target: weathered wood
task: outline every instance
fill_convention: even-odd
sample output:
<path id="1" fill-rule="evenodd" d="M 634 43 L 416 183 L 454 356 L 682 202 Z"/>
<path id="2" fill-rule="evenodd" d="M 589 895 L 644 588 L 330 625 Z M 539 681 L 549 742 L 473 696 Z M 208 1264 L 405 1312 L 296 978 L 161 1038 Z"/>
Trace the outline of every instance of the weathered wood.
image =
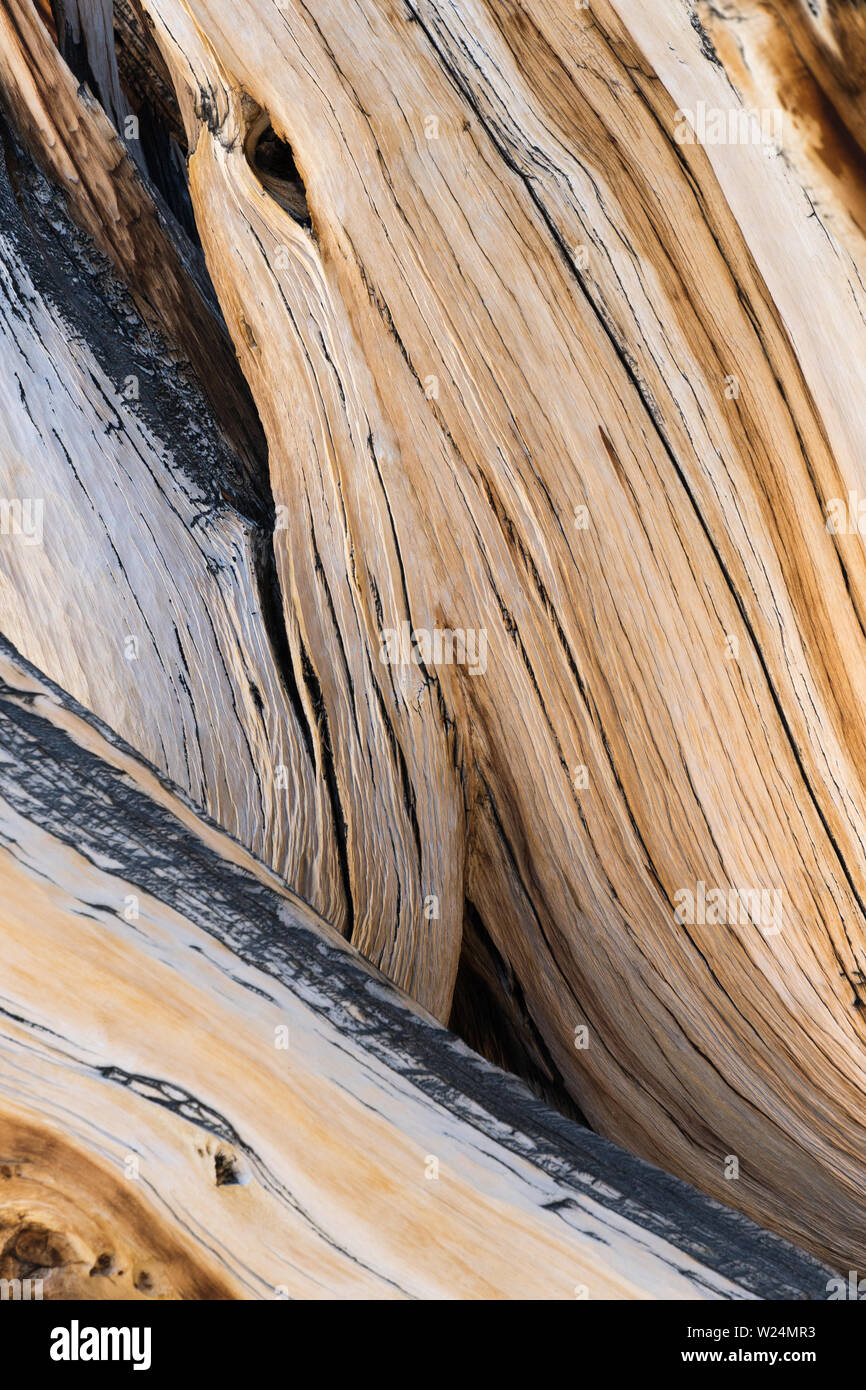
<path id="1" fill-rule="evenodd" d="M 187 124 L 192 192 L 210 270 L 269 438 L 272 487 L 289 525 L 274 538 L 298 683 L 312 669 L 327 721 L 347 839 L 352 892 L 370 876 L 371 845 L 382 888 L 354 918 L 353 941 L 438 1013 L 446 1009 L 459 947 L 465 892 L 514 975 L 557 1069 L 593 1125 L 837 1260 L 857 1262 L 863 1247 L 863 899 L 864 609 L 866 562 L 859 539 L 829 534 L 823 511 L 858 475 L 859 422 L 841 380 L 786 329 L 791 300 L 811 313 L 814 283 L 755 262 L 782 226 L 810 251 L 858 364 L 863 361 L 862 291 L 809 211 L 795 178 L 760 150 L 725 151 L 725 191 L 707 150 L 675 140 L 676 106 L 639 47 L 660 17 L 637 6 L 415 2 L 262 9 L 241 29 L 223 0 L 147 0 Z M 308 234 L 262 188 L 244 153 L 248 109 L 263 110 L 293 151 L 313 222 Z M 382 632 L 458 628 L 486 636 L 484 672 L 442 663 L 382 665 Z M 674 919 L 681 893 L 762 891 L 784 902 L 784 923 L 687 924 Z M 680 86 L 722 81 L 715 55 L 679 5 L 662 22 L 687 57 Z M 753 206 L 754 248 L 737 219 L 747 195 Z M 438 895 L 436 931 L 423 922 L 422 901 Z M 724 1179 L 729 1154 L 739 1156 L 740 1180 Z M 575 1050 L 575 1029 L 586 1025 L 591 1045 Z"/>
<path id="2" fill-rule="evenodd" d="M 161 329 L 179 361 L 192 364 L 221 426 L 250 473 L 255 474 L 262 463 L 261 429 L 215 305 L 209 299 L 210 285 L 197 266 L 194 249 L 185 241 L 165 208 L 155 206 L 152 187 L 146 185 L 129 152 L 138 150 L 137 140 L 124 141 L 86 85 L 80 84 L 60 57 L 30 0 L 5 0 L 0 7 L 0 84 L 5 108 L 18 133 L 66 195 L 68 205 L 77 222 L 112 261 L 129 286 L 139 310 Z M 88 1 L 83 10 L 95 16 L 103 4 Z M 97 67 L 105 67 L 105 58 L 92 57 Z M 126 111 L 111 113 L 121 123 Z M 116 87 L 112 63 L 111 87 Z M 86 50 L 85 32 L 79 31 Z"/>
<path id="3" fill-rule="evenodd" d="M 729 0 L 711 5 L 701 2 L 697 11 L 726 75 L 748 107 L 769 126 L 775 125 L 785 158 L 792 163 L 817 220 L 830 226 L 863 277 L 866 223 L 866 190 L 863 177 L 866 148 L 866 112 L 863 99 L 866 82 L 866 17 L 861 6 L 844 3 L 810 5 L 804 0 L 771 0 L 771 4 L 747 0 Z"/>
<path id="4" fill-rule="evenodd" d="M 55 679 L 115 728 L 340 928 L 347 919 L 340 862 L 315 735 L 285 677 L 280 616 L 273 608 L 267 498 L 252 486 L 239 459 L 224 446 L 199 390 L 166 367 L 165 342 L 143 325 L 128 294 L 77 236 L 42 187 L 31 187 L 23 160 L 18 162 L 13 184 L 0 166 L 0 447 L 4 498 L 0 629 Z"/>
<path id="5" fill-rule="evenodd" d="M 247 524 L 216 503 L 202 527 L 165 438 L 91 400 L 93 344 L 65 342 L 56 305 L 11 250 L 5 347 L 17 367 L 3 393 L 14 445 L 69 503 L 93 433 L 109 425 L 109 469 L 90 460 L 87 490 L 99 499 L 45 555 L 3 550 L 13 586 L 0 620 L 24 652 L 120 729 L 416 1000 L 554 1094 L 564 1091 L 597 1130 L 848 1270 L 866 1259 L 864 985 L 866 978 L 866 560 L 855 500 L 866 490 L 866 296 L 853 164 L 811 198 L 812 145 L 693 141 L 682 121 L 701 102 L 738 118 L 755 92 L 782 94 L 784 78 L 731 40 L 731 5 L 699 15 L 690 5 L 598 0 L 589 11 L 558 0 L 325 0 L 238 7 L 227 0 L 141 0 L 158 111 L 177 101 L 196 223 L 214 288 L 267 437 L 269 487 L 251 463 L 244 483 L 261 540 L 274 518 L 273 567 L 263 574 Z M 174 241 L 95 102 L 79 91 L 28 0 L 5 0 L 0 85 L 13 124 L 54 177 L 69 181 L 71 209 L 146 304 L 205 374 L 218 319 L 207 305 L 190 313 Z M 102 631 L 118 628 L 118 565 L 153 625 L 159 658 L 142 689 L 116 678 L 71 573 L 81 542 L 108 565 L 94 589 Z M 791 32 L 827 101 L 843 79 L 827 52 L 855 24 L 835 5 L 818 24 L 779 0 L 769 17 L 798 14 Z M 219 610 L 223 625 L 189 669 L 171 647 L 178 608 L 190 608 L 190 640 Z M 288 749 L 290 804 L 260 794 L 274 743 Z M 62 412 L 45 389 L 44 344 L 63 370 Z M 167 532 L 154 588 L 144 533 Z M 856 146 L 855 79 L 837 123 Z M 855 524 L 829 525 L 839 503 L 854 496 Z M 189 770 L 187 728 L 201 743 Z"/>
<path id="6" fill-rule="evenodd" d="M 4 953 L 0 1040 L 0 1278 L 42 1278 L 45 1298 L 509 1297 L 730 1299 L 825 1296 L 830 1272 L 750 1223 L 540 1106 L 518 1083 L 474 1055 L 348 949 L 335 932 L 116 738 L 0 643 L 0 924 Z"/>

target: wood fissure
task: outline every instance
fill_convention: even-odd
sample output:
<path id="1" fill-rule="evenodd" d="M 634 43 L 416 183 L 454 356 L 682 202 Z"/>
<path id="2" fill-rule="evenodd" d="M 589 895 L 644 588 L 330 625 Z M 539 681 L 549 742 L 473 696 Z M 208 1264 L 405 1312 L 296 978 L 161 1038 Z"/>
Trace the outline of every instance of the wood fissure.
<path id="1" fill-rule="evenodd" d="M 863 21 L 855 7 L 793 0 L 591 0 L 291 0 L 238 7 L 221 0 L 53 0 L 54 31 L 30 0 L 0 3 L 0 96 L 11 131 L 0 189 L 0 490 L 9 519 L 44 506 L 44 536 L 0 535 L 0 629 L 37 668 L 110 725 L 282 885 L 391 982 L 573 1119 L 846 1272 L 866 1259 L 866 993 L 866 418 L 866 281 L 861 84 Z M 418 1267 L 368 1234 L 352 1252 L 363 1287 L 424 1296 Z M 207 1158 L 228 1192 L 278 1180 L 233 1120 Z M 87 816 L 40 808 L 45 842 L 85 856 Z M 346 1274 L 345 1255 L 310 1221 L 310 1266 L 332 1293 Z M 265 974 L 282 949 L 275 928 L 265 954 L 245 936 L 222 943 Z M 363 1045 L 393 1072 L 389 1025 L 377 1014 Z M 461 1290 L 503 1289 L 502 1271 L 454 1275 Z M 101 1076 L 145 1099 L 120 1076 L 160 1078 L 140 1060 Z M 177 1108 L 210 1106 L 192 1066 Z M 75 234 L 28 160 L 62 188 Z M 169 911 L 207 933 L 192 904 L 176 900 Z M 316 1140 L 336 1154 L 340 1118 Z M 27 798 L 9 782 L 8 805 L 24 816 Z"/>

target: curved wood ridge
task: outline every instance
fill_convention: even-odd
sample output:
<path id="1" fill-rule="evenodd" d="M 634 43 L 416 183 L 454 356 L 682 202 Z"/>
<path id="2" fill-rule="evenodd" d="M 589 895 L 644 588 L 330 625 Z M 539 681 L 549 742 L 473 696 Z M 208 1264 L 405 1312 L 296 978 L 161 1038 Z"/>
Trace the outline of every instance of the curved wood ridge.
<path id="1" fill-rule="evenodd" d="M 0 1278 L 42 1277 L 45 1297 L 194 1298 L 378 1297 L 723 1298 L 822 1296 L 830 1272 L 727 1210 L 539 1106 L 519 1084 L 474 1055 L 349 950 L 334 931 L 116 738 L 3 644 L 0 650 L 0 917 L 4 946 L 0 1047 Z"/>
<path id="2" fill-rule="evenodd" d="M 8 497 L 30 502 L 33 535 L 4 536 L 0 628 L 70 692 L 106 720 L 340 927 L 345 915 L 339 857 L 328 808 L 327 792 L 305 720 L 284 679 L 282 620 L 274 618 L 267 496 L 249 484 L 239 460 L 221 440 L 199 391 L 165 369 L 165 343 L 142 323 L 122 286 L 85 250 L 53 204 L 42 206 L 21 164 L 12 179 L 0 168 L 0 343 L 5 371 L 0 379 L 0 439 Z"/>
<path id="3" fill-rule="evenodd" d="M 233 838 L 213 847 L 291 905 L 260 946 L 231 930 L 215 955 L 188 901 L 160 908 L 140 937 L 115 924 L 99 859 L 82 866 L 88 815 L 64 803 L 74 834 L 40 808 L 24 862 L 8 851 L 10 945 L 25 1017 L 57 1032 L 87 1115 L 115 1106 L 117 1139 L 160 1155 L 156 1193 L 192 1204 L 199 1233 L 223 1219 L 183 1165 L 187 1096 L 216 1116 L 199 1162 L 247 1135 L 235 1238 L 251 1243 L 243 1266 L 164 1226 L 164 1291 L 186 1290 L 489 1294 L 540 1293 L 591 1283 L 602 1295 L 758 1291 L 760 1281 L 653 1224 L 644 1266 L 636 1233 L 593 1256 L 533 1168 L 490 1179 L 485 1146 L 436 1112 L 459 1182 L 447 1211 L 415 1166 L 439 1092 L 399 1069 L 375 984 L 365 985 L 361 1050 L 376 1058 L 377 1113 L 345 1082 L 335 1038 L 297 981 L 259 979 L 293 937 L 302 900 L 407 995 L 604 1136 L 847 1272 L 866 1262 L 866 679 L 866 415 L 866 305 L 858 71 L 842 61 L 861 28 L 850 6 L 794 3 L 520 0 L 250 0 L 135 0 L 117 6 L 117 58 L 91 23 L 69 61 L 89 69 L 116 121 L 134 107 L 162 130 L 161 142 L 128 154 L 100 104 L 66 65 L 30 0 L 2 0 L 0 92 L 9 124 L 0 234 L 0 491 L 44 504 L 44 534 L 0 536 L 0 629 L 47 675 L 113 728 Z M 51 866 L 39 950 L 91 952 L 100 989 L 74 1009 L 35 975 L 26 908 L 42 852 Z M 308 1048 L 289 1075 L 261 1033 L 293 1009 Z M 48 1034 L 35 1091 L 58 1145 L 84 1145 L 51 1108 L 57 1074 Z M 632 1161 L 563 1120 L 556 1140 L 599 1155 L 595 1178 Z M 279 1279 L 264 1231 L 301 1241 L 295 1269 Z M 65 192 L 74 234 L 18 142 Z M 131 1211 L 120 1243 L 126 1279 L 136 1257 L 139 1214 Z M 418 1268 L 435 1218 L 443 1263 Z M 465 1256 L 468 1227 L 490 1237 L 486 1258 Z M 716 1273 L 670 1263 L 658 1238 Z M 171 364 L 192 362 L 212 404 Z M 170 139 L 174 171 L 149 180 Z M 760 1286 L 814 1287 L 801 1272 Z"/>
<path id="4" fill-rule="evenodd" d="M 863 553 L 858 541 L 828 533 L 823 510 L 857 478 L 859 422 L 821 371 L 811 380 L 705 150 L 673 139 L 676 109 L 617 13 L 601 4 L 585 17 L 564 6 L 429 3 L 267 8 L 241 35 L 220 0 L 147 3 L 189 127 L 191 189 L 210 269 L 269 439 L 272 488 L 289 521 L 274 539 L 298 684 L 311 672 L 327 723 L 348 840 L 356 944 L 439 1013 L 447 1008 L 466 893 L 515 976 L 558 1070 L 594 1126 L 843 1262 L 862 1248 L 863 1032 L 858 983 L 863 943 Z M 243 151 L 247 97 L 292 147 L 313 223 L 306 232 L 262 188 Z M 767 184 L 766 208 L 786 214 L 827 265 L 826 287 L 856 307 L 863 293 L 795 199 L 794 180 L 762 151 L 743 150 L 738 176 Z M 784 902 L 784 930 L 677 924 L 676 896 L 699 886 L 762 892 Z M 486 666 L 383 664 L 381 632 L 460 630 L 486 634 Z M 669 16 L 696 76 L 717 68 L 682 8 Z M 439 897 L 436 931 L 424 925 L 422 902 Z M 724 1180 L 726 1154 L 740 1155 L 739 1183 Z M 574 1048 L 578 1026 L 589 1027 L 590 1047 Z"/>

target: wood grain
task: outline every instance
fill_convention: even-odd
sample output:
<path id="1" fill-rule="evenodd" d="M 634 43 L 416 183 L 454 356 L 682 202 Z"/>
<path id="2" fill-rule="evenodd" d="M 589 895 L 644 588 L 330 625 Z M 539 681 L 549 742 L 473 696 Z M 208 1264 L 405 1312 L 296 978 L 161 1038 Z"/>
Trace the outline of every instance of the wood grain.
<path id="1" fill-rule="evenodd" d="M 347 836 L 357 946 L 438 1013 L 447 1011 L 467 895 L 515 976 L 556 1067 L 593 1125 L 827 1255 L 854 1264 L 863 1239 L 863 1029 L 858 984 L 863 952 L 863 553 L 858 539 L 828 533 L 823 508 L 859 474 L 859 432 L 841 380 L 815 365 L 785 327 L 789 299 L 806 292 L 801 279 L 768 285 L 706 150 L 674 141 L 676 106 L 639 48 L 652 20 L 599 4 L 586 17 L 561 4 L 446 3 L 262 6 L 241 33 L 221 0 L 152 0 L 148 5 L 187 120 L 192 191 L 209 267 L 268 435 L 273 493 L 290 522 L 274 539 L 298 684 L 311 677 L 326 719 Z M 862 341 L 861 289 L 850 285 L 791 177 L 768 176 L 766 152 L 736 149 L 740 197 L 760 186 L 769 227 L 794 224 L 844 298 L 834 331 Z M 782 894 L 785 930 L 678 925 L 674 899 L 701 883 Z M 307 233 L 263 190 L 245 155 L 246 98 L 291 146 L 313 222 Z M 381 665 L 381 632 L 409 628 L 485 631 L 487 669 Z M 718 68 L 681 5 L 664 22 L 689 49 L 686 75 L 700 84 Z M 441 902 L 435 933 L 418 920 L 429 892 Z M 740 1181 L 724 1180 L 725 1155 L 739 1155 Z M 578 1052 L 573 1032 L 585 1024 L 592 1043 Z"/>
<path id="2" fill-rule="evenodd" d="M 91 716 L 51 685 L 4 643 L 0 652 L 0 917 L 4 946 L 0 1054 L 0 1278 L 42 1278 L 44 1298 L 618 1298 L 737 1299 L 822 1296 L 830 1272 L 739 1217 L 540 1106 L 520 1085 L 473 1054 L 348 949 L 335 932 Z"/>
<path id="3" fill-rule="evenodd" d="M 239 489 L 204 509 L 195 463 L 171 458 L 180 430 L 120 411 L 100 373 L 96 327 L 70 339 L 57 293 L 41 285 L 22 231 L 6 249 L 7 477 L 49 478 L 60 524 L 44 547 L 3 547 L 11 588 L 0 622 L 26 655 L 123 734 L 424 1009 L 516 1066 L 601 1133 L 846 1271 L 866 1260 L 864 986 L 866 979 L 866 562 L 856 500 L 866 494 L 865 313 L 855 72 L 845 94 L 837 51 L 860 26 L 840 5 L 814 23 L 794 1 L 762 7 L 777 65 L 760 61 L 735 8 L 598 0 L 587 10 L 556 0 L 255 0 L 239 12 L 228 0 L 140 0 L 161 108 L 183 126 L 192 207 L 211 282 L 267 441 L 267 477 L 238 440 L 215 470 Z M 28 0 L 6 0 L 0 88 L 17 137 L 71 190 L 71 210 L 130 286 L 215 387 L 225 356 L 207 359 L 220 316 L 188 309 L 176 248 L 96 103 L 80 92 Z M 787 83 L 794 48 L 849 154 L 812 193 L 818 143 L 804 97 Z M 152 661 L 142 684 L 117 674 L 112 643 L 133 603 L 146 615 Z M 800 134 L 769 145 L 738 122 L 748 102 L 779 100 L 800 110 Z M 203 991 L 186 975 L 193 1024 L 182 1025 L 177 1055 L 197 1079 L 216 976 Z M 684 139 L 683 116 L 703 103 L 745 133 L 715 141 Z M 526 1289 L 551 1289 L 572 1259 L 554 1233 L 548 1257 L 525 1261 Z M 333 1292 L 346 1270 L 309 1230 L 309 1266 Z M 358 1194 L 333 1223 L 378 1230 L 379 1200 Z M 218 1048 L 226 1104 L 247 1105 L 227 1071 L 246 1043 Z M 288 768 L 287 795 L 270 791 L 275 748 Z M 465 1188 L 444 1243 L 470 1223 Z M 494 1258 L 484 1288 L 513 1288 Z M 353 1143 L 328 1111 L 335 1151 Z M 450 1291 L 483 1291 L 465 1270 Z M 62 939 L 62 916 L 46 910 L 46 929 Z M 80 554 L 100 568 L 86 588 Z M 129 1026 L 148 1015 L 139 992 Z M 405 1266 L 390 1246 L 382 1266 Z"/>
<path id="4" fill-rule="evenodd" d="M 138 140 L 123 141 L 122 134 L 126 106 L 110 108 L 119 132 L 85 83 L 78 82 L 62 59 L 30 0 L 5 0 L 0 9 L 0 78 L 8 117 L 62 191 L 77 222 L 120 271 L 147 321 L 160 327 L 177 361 L 193 366 L 221 426 L 249 472 L 254 475 L 263 457 L 260 427 L 210 291 L 210 284 L 196 262 L 195 250 L 184 237 L 164 203 L 157 203 L 155 189 L 143 177 Z M 96 23 L 81 30 L 77 3 L 71 6 L 84 49 L 89 28 L 91 39 L 90 61 L 111 91 L 118 93 L 115 64 L 93 47 L 105 39 L 103 2 L 83 5 Z"/>
<path id="5" fill-rule="evenodd" d="M 345 915 L 340 866 L 327 795 L 310 734 L 287 688 L 278 652 L 280 629 L 269 621 L 268 517 L 261 497 L 247 484 L 241 463 L 223 442 L 200 394 L 164 371 L 164 346 L 134 313 L 134 306 L 103 264 L 90 262 L 70 227 L 26 191 L 22 166 L 17 206 L 9 178 L 0 172 L 0 344 L 5 369 L 0 380 L 0 441 L 5 493 L 34 524 L 31 534 L 3 534 L 0 627 L 35 661 L 124 736 L 341 928 Z"/>

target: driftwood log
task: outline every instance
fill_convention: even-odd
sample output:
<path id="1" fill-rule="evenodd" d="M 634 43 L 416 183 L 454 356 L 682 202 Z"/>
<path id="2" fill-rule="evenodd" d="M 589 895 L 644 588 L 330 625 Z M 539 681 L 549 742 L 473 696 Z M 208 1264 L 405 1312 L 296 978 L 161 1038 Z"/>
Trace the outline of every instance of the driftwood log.
<path id="1" fill-rule="evenodd" d="M 3 809 L 0 1121 L 12 1209 L 52 1256 L 54 1288 L 112 1297 L 389 1296 L 822 1296 L 827 1271 L 749 1223 L 753 1220 L 843 1271 L 866 1261 L 866 796 L 866 418 L 866 286 L 860 21 L 849 6 L 800 3 L 519 0 L 121 0 L 2 0 L 0 224 L 0 629 L 8 640 L 0 732 Z M 548 1111 L 432 1021 L 529 1083 Z M 721 1210 L 641 1158 L 751 1219 Z M 138 1159 L 141 1186 L 130 1190 L 123 1155 Z"/>

